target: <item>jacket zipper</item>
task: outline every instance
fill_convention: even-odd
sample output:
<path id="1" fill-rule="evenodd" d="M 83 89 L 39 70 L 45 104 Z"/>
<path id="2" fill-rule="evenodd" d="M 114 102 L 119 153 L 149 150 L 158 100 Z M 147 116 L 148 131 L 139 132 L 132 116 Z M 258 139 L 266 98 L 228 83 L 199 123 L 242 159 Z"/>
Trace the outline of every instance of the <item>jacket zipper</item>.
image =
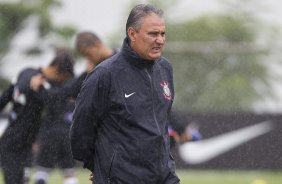
<path id="1" fill-rule="evenodd" d="M 149 79 L 150 83 L 152 96 L 153 106 L 153 114 L 154 120 L 158 130 L 159 134 L 161 134 L 159 126 L 157 120 L 155 111 L 155 107 L 154 92 L 154 87 L 153 83 L 152 78 L 148 70 L 146 68 L 145 71 Z"/>
<path id="2" fill-rule="evenodd" d="M 112 183 L 111 182 L 111 172 L 113 165 L 114 159 L 115 161 L 116 153 L 118 151 L 114 150 L 113 156 L 112 156 L 109 170 L 108 175 L 108 184 Z"/>

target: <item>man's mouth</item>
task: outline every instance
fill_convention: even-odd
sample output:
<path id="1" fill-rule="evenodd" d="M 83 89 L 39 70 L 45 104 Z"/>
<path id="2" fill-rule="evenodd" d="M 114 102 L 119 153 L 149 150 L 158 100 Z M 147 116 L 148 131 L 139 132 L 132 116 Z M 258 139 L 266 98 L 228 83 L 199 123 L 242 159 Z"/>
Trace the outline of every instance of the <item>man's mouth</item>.
<path id="1" fill-rule="evenodd" d="M 152 50 L 156 52 L 157 52 L 161 51 L 161 47 L 153 47 Z"/>

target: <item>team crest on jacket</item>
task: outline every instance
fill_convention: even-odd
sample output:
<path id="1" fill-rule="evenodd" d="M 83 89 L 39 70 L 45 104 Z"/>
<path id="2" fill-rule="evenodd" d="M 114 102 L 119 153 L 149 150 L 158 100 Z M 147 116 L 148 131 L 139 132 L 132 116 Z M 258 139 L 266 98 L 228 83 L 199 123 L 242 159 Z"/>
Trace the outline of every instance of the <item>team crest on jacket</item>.
<path id="1" fill-rule="evenodd" d="M 170 100 L 172 99 L 171 92 L 169 88 L 169 86 L 168 82 L 164 81 L 159 84 L 163 87 L 163 94 L 165 98 L 165 99 Z"/>

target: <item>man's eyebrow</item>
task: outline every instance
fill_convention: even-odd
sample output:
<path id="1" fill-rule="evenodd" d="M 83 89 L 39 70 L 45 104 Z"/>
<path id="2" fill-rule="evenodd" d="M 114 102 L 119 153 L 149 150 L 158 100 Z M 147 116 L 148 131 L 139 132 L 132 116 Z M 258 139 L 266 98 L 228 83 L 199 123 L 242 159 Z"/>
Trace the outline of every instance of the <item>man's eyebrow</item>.
<path id="1" fill-rule="evenodd" d="M 159 33 L 162 34 L 166 32 L 164 31 L 159 31 L 155 30 L 153 31 L 148 31 L 149 34 L 155 34 Z"/>

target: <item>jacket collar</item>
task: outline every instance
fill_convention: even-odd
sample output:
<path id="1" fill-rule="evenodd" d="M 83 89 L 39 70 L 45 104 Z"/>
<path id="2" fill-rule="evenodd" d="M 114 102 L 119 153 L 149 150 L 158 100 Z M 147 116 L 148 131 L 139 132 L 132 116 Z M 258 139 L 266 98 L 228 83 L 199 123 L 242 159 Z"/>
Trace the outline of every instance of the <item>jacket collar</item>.
<path id="1" fill-rule="evenodd" d="M 125 38 L 123 42 L 122 49 L 121 48 L 121 53 L 126 59 L 126 61 L 140 68 L 148 68 L 152 67 L 155 63 L 157 61 L 153 60 L 149 60 L 141 58 L 129 45 L 129 41 L 128 38 Z"/>

